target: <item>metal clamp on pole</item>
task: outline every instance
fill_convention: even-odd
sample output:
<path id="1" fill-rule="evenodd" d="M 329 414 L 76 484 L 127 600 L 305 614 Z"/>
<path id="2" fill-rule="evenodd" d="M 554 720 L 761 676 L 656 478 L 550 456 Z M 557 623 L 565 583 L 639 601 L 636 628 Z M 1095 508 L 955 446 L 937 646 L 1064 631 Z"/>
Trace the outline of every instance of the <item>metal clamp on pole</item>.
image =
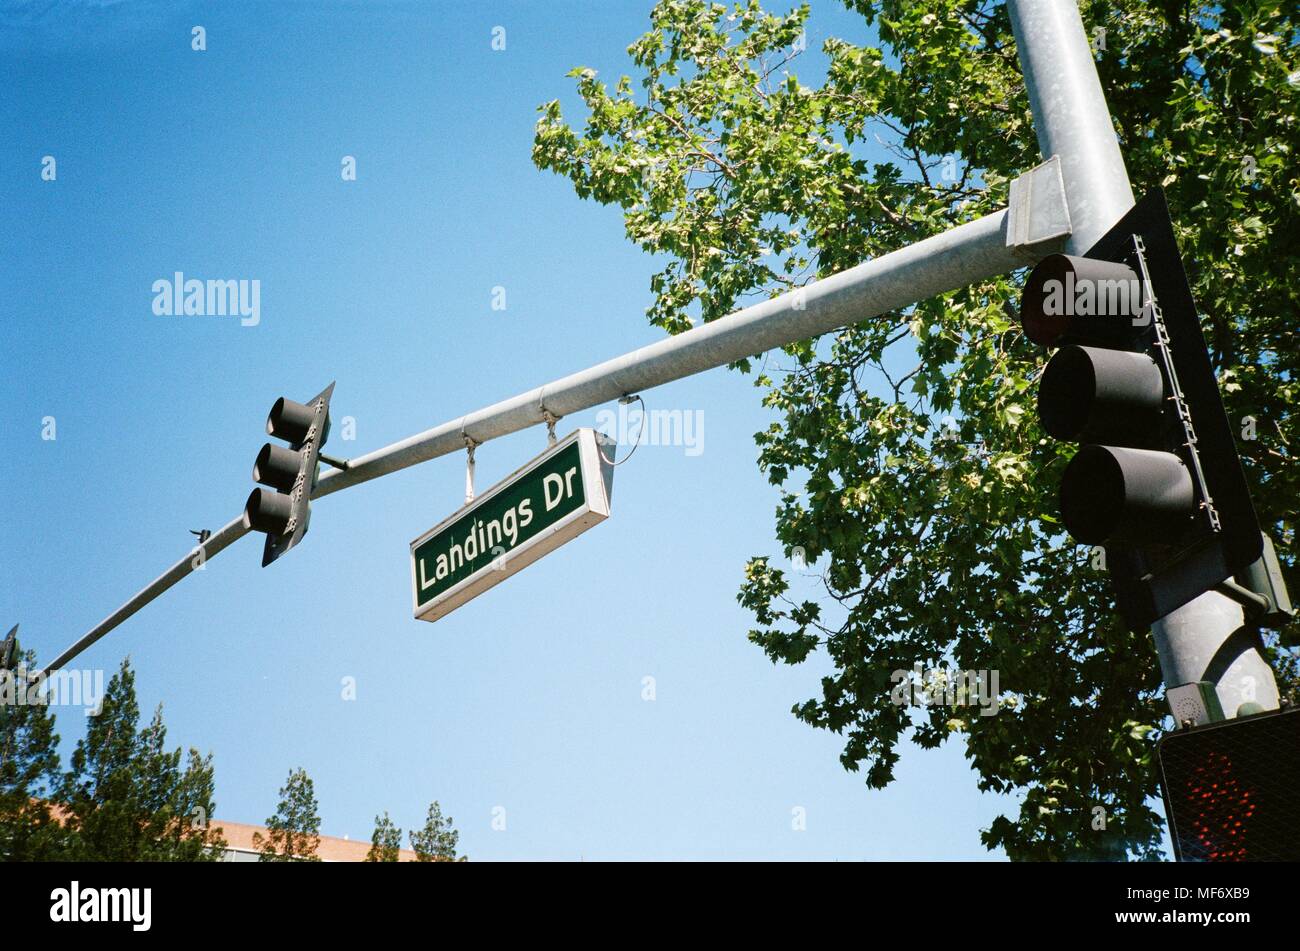
<path id="1" fill-rule="evenodd" d="M 547 433 L 548 447 L 554 447 L 557 443 L 557 438 L 555 430 L 556 423 L 560 417 L 556 416 L 543 406 L 541 408 L 542 415 L 547 427 Z"/>
<path id="2" fill-rule="evenodd" d="M 1217 585 L 1215 590 L 1237 602 L 1247 609 L 1247 614 L 1251 620 L 1255 620 L 1268 613 L 1272 607 L 1270 600 L 1264 596 L 1248 589 L 1230 578 Z"/>
<path id="3" fill-rule="evenodd" d="M 1272 541 L 1266 533 L 1262 533 L 1263 551 L 1260 558 L 1238 575 L 1239 580 L 1230 578 L 1215 587 L 1218 592 L 1243 605 L 1250 621 L 1263 627 L 1282 629 L 1295 620 L 1296 612 L 1291 601 Z M 1283 636 L 1283 642 L 1287 643 L 1295 639 L 1294 633 L 1290 638 Z"/>

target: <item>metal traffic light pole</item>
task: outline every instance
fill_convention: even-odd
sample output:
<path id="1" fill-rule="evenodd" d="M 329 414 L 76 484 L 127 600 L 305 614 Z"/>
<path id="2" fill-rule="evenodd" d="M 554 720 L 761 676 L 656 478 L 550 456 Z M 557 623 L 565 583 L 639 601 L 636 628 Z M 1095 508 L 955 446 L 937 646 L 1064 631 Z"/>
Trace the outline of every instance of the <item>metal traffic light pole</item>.
<path id="1" fill-rule="evenodd" d="M 1086 33 L 1075 0 L 1008 0 L 1008 7 L 1042 156 L 1059 156 L 1072 229 L 1065 250 L 1081 255 L 1133 206 L 1134 198 Z M 1197 683 L 1212 683 L 1226 717 L 1234 717 L 1242 704 L 1257 703 L 1262 709 L 1276 709 L 1280 702 L 1273 672 L 1261 654 L 1258 634 L 1245 624 L 1242 606 L 1225 596 L 1211 590 L 1152 624 L 1152 632 L 1167 690 Z"/>

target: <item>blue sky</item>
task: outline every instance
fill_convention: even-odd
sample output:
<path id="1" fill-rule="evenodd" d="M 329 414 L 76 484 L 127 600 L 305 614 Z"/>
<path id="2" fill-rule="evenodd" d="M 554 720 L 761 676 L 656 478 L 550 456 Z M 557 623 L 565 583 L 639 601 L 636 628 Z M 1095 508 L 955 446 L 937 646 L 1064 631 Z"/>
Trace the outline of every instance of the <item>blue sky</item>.
<path id="1" fill-rule="evenodd" d="M 619 211 L 578 200 L 565 180 L 535 170 L 529 158 L 536 105 L 559 96 L 570 119 L 580 115 L 566 71 L 585 64 L 610 79 L 630 68 L 624 49 L 647 26 L 650 3 L 64 3 L 0 3 L 0 50 L 8 66 L 0 97 L 0 197 L 14 226 L 0 234 L 6 329 L 0 411 L 6 515 L 0 535 L 0 625 L 21 621 L 25 642 L 48 660 L 188 550 L 190 528 L 218 528 L 241 510 L 268 406 L 281 394 L 304 400 L 335 379 L 333 454 L 354 456 L 659 338 L 643 317 L 655 262 L 625 241 Z M 219 817 L 261 823 L 290 767 L 304 766 L 316 782 L 325 833 L 366 839 L 380 810 L 409 829 L 438 798 L 472 859 L 591 858 L 984 859 L 977 832 L 1013 801 L 979 794 L 959 744 L 928 753 L 906 747 L 894 786 L 873 792 L 839 765 L 840 738 L 797 723 L 789 707 L 819 692 L 819 663 L 776 668 L 744 637 L 753 619 L 734 602 L 747 557 L 781 553 L 771 534 L 777 493 L 758 472 L 752 435 L 769 421 L 748 379 L 722 369 L 645 393 L 649 408 L 703 412 L 703 452 L 648 445 L 617 471 L 611 519 L 435 625 L 410 618 L 409 544 L 463 501 L 464 457 L 440 459 L 317 502 L 305 544 L 263 570 L 259 536 L 244 539 L 93 647 L 78 663 L 111 671 L 130 654 L 144 710 L 162 702 L 172 743 L 215 753 Z M 260 323 L 246 328 L 233 318 L 155 316 L 151 284 L 179 270 L 191 277 L 260 280 Z M 486 488 L 545 447 L 540 428 L 480 448 L 477 481 Z M 830 34 L 865 40 L 866 26 L 835 3 L 814 3 L 809 50 Z M 60 713 L 66 755 L 81 732 L 79 712 Z M 559 433 L 596 422 L 596 410 L 560 422 Z M 341 180 L 342 156 L 356 157 L 357 181 Z M 355 441 L 339 439 L 339 417 L 355 418 Z M 191 50 L 192 26 L 206 28 L 207 51 Z M 506 288 L 506 311 L 491 309 L 493 287 Z M 41 180 L 45 155 L 56 158 L 57 179 Z M 491 49 L 493 27 L 505 27 L 506 50 Z M 355 678 L 357 700 L 342 700 L 343 678 Z M 644 677 L 654 677 L 656 699 L 642 700 Z M 805 810 L 806 830 L 792 829 L 793 809 Z"/>

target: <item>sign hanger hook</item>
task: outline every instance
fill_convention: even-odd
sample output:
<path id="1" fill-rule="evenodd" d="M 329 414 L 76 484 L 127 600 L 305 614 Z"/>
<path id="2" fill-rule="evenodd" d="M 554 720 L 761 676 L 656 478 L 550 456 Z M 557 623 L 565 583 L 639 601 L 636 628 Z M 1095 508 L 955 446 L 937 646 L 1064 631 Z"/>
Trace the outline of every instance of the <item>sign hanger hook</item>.
<path id="1" fill-rule="evenodd" d="M 548 447 L 554 447 L 557 443 L 555 428 L 556 423 L 561 417 L 554 414 L 544 405 L 544 387 L 539 394 L 539 399 L 538 404 L 541 415 L 547 426 L 547 433 Z"/>
<path id="2" fill-rule="evenodd" d="M 475 449 L 480 444 L 466 433 L 462 422 L 460 433 L 464 442 L 467 454 L 466 467 L 466 481 L 465 504 L 470 504 L 475 498 L 474 478 L 475 470 Z"/>

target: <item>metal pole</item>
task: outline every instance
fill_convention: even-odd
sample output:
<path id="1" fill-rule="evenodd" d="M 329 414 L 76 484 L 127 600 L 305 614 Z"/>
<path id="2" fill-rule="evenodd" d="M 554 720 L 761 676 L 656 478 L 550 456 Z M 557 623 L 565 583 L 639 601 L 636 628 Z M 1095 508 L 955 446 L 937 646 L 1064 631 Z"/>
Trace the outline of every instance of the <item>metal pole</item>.
<path id="1" fill-rule="evenodd" d="M 1077 254 L 1085 251 L 1135 203 L 1114 129 L 1097 74 L 1093 56 L 1075 0 L 1008 0 L 1008 8 L 1043 158 L 1059 155 L 1072 228 L 1066 251 Z M 1233 717 L 1243 703 L 1256 702 L 1266 709 L 1278 708 L 1278 692 L 1272 671 L 1261 654 L 1258 633 L 1245 626 L 1242 607 L 1220 593 L 1208 592 L 1152 625 L 1166 689 L 1201 681 L 1213 683 L 1226 716 Z"/>
<path id="2" fill-rule="evenodd" d="M 1119 145 L 1078 8 L 1073 0 L 1008 0 L 1008 8 L 1041 153 L 1045 159 L 1059 156 L 1072 228 L 1067 253 L 1082 254 L 1135 204 Z"/>
<path id="3" fill-rule="evenodd" d="M 465 436 L 478 444 L 545 422 L 546 416 L 561 417 L 770 350 L 832 331 L 1032 263 L 1060 245 L 1068 230 L 1056 163 L 1050 163 L 1022 175 L 1008 208 L 732 314 L 445 423 L 387 447 L 348 460 L 348 468 L 322 474 L 314 498 L 465 448 Z"/>
<path id="4" fill-rule="evenodd" d="M 323 472 L 313 493 L 313 499 L 466 448 L 466 438 L 477 444 L 769 350 L 813 337 L 1034 263 L 1062 246 L 1070 231 L 1058 164 L 1051 161 L 1025 173 L 1012 183 L 1009 207 L 790 292 L 466 415 Z M 59 668 L 195 569 L 199 553 L 193 550 L 55 659 L 44 672 Z M 250 531 L 239 516 L 200 545 L 204 562 Z"/>
<path id="5" fill-rule="evenodd" d="M 211 558 L 250 531 L 241 515 L 214 533 L 202 544 L 197 545 L 186 555 L 73 644 L 44 668 L 44 673 L 59 669 L 76 656 L 190 573 L 201 568 Z"/>
<path id="6" fill-rule="evenodd" d="M 1210 590 L 1155 623 L 1152 629 L 1167 689 L 1188 683 L 1207 682 L 1213 684 L 1225 717 L 1234 718 L 1243 704 L 1253 703 L 1266 710 L 1279 708 L 1279 693 L 1272 669 L 1262 655 L 1258 629 L 1244 623 L 1243 607 L 1224 595 Z"/>

